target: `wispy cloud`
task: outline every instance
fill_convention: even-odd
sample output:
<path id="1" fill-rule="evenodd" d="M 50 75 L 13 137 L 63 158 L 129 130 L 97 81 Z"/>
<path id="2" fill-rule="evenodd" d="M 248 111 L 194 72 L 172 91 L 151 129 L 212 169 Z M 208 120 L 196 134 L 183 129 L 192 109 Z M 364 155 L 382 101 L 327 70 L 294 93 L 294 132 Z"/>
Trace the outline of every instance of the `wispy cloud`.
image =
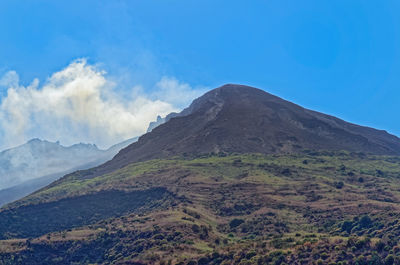
<path id="1" fill-rule="evenodd" d="M 193 99 L 198 97 L 202 94 L 206 92 L 206 88 L 201 88 L 193 89 L 189 84 L 180 82 L 177 79 L 169 77 L 163 77 L 156 85 L 158 89 L 155 93 L 156 97 L 170 103 L 175 106 L 182 108 L 186 107 Z"/>
<path id="2" fill-rule="evenodd" d="M 173 111 L 177 111 L 188 104 L 196 97 L 203 93 L 205 89 L 194 89 L 190 85 L 181 82 L 174 78 L 164 77 L 147 93 L 145 88 L 138 86 L 131 88 L 128 98 L 124 92 L 124 98 L 116 92 L 118 85 L 110 80 L 105 72 L 83 59 L 72 62 L 67 68 L 53 74 L 42 86 L 36 78 L 29 86 L 23 86 L 19 84 L 18 74 L 13 71 L 8 72 L 0 80 L 0 85 L 7 88 L 7 94 L 1 99 L 0 108 L 0 130 L 3 138 L 0 142 L 0 149 L 23 143 L 33 137 L 37 137 L 53 141 L 59 140 L 65 144 L 72 144 L 78 142 L 86 142 L 95 143 L 102 147 L 106 147 L 119 141 L 139 135 L 144 133 L 150 121 L 154 120 L 157 115 L 166 115 Z"/>

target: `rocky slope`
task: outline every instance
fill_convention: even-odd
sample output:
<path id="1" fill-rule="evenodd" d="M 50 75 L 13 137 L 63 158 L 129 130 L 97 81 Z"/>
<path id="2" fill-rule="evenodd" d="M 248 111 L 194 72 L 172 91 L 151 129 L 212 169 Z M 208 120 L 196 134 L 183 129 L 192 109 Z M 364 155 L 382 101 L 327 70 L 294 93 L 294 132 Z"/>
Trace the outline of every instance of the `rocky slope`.
<path id="1" fill-rule="evenodd" d="M 157 158 L 165 158 L 177 155 L 189 156 L 210 153 L 258 153 L 271 154 L 300 152 L 306 150 L 343 150 L 375 154 L 400 155 L 400 138 L 383 131 L 349 123 L 334 117 L 306 109 L 256 88 L 240 85 L 225 85 L 209 92 L 197 99 L 185 110 L 168 118 L 168 122 L 161 125 L 139 138 L 138 142 L 124 149 L 112 160 L 98 168 L 96 175 L 106 173 L 134 162 Z"/>

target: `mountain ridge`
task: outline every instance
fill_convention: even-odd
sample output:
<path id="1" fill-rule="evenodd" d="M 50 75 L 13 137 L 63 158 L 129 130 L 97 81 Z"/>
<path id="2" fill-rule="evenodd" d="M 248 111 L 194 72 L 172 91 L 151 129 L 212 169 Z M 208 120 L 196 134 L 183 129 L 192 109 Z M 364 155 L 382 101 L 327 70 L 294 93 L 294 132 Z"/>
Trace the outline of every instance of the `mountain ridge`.
<path id="1" fill-rule="evenodd" d="M 137 140 L 137 138 L 132 138 L 116 144 L 105 150 L 101 150 L 94 144 L 88 144 L 80 143 L 69 146 L 64 146 L 57 142 L 52 142 L 37 138 L 33 138 L 26 143 L 17 147 L 4 150 L 0 154 L 0 173 L 2 185 L 0 191 L 0 206 L 25 196 L 43 187 L 73 171 L 87 169 L 103 163 L 110 159 L 122 148 Z"/>
<path id="2" fill-rule="evenodd" d="M 177 155 L 195 155 L 214 152 L 241 153 L 257 152 L 266 154 L 299 152 L 306 149 L 362 152 L 381 155 L 400 155 L 400 138 L 383 131 L 350 123 L 330 115 L 307 109 L 256 88 L 242 85 L 228 84 L 212 90 L 194 100 L 190 106 L 178 114 L 174 114 L 170 119 L 139 138 L 137 142 L 121 150 L 114 159 L 97 168 L 95 175 L 103 174 L 133 162 L 144 161 L 148 159 L 161 158 Z"/>

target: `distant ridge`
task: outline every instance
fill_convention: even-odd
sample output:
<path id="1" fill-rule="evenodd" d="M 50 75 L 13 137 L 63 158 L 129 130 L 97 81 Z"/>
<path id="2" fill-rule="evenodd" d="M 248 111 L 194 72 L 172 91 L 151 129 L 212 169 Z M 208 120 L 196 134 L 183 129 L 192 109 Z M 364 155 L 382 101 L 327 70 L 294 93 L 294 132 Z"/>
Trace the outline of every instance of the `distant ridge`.
<path id="1" fill-rule="evenodd" d="M 81 143 L 66 147 L 57 142 L 51 142 L 35 138 L 20 146 L 0 152 L 0 206 L 25 196 L 47 185 L 68 173 L 97 166 L 112 158 L 121 149 L 136 141 L 137 136 L 115 145 L 106 150 L 99 150 L 95 144 L 85 144 Z"/>

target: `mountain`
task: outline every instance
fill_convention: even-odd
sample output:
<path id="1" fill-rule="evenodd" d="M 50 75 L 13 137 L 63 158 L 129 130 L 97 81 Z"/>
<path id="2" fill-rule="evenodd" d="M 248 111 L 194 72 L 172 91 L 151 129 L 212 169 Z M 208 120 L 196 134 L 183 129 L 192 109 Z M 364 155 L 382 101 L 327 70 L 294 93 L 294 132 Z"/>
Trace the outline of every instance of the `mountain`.
<path id="1" fill-rule="evenodd" d="M 68 173 L 74 171 L 81 169 L 85 169 L 96 166 L 110 159 L 117 154 L 120 149 L 127 146 L 137 140 L 137 138 L 133 138 L 115 145 L 106 150 L 99 150 L 96 145 L 86 144 L 77 144 L 67 147 L 61 145 L 58 142 L 54 143 L 48 141 L 37 139 L 33 139 L 23 145 L 10 149 L 0 152 L 0 206 L 11 201 L 21 198 L 38 189 L 47 185 Z"/>
<path id="2" fill-rule="evenodd" d="M 138 141 L 121 150 L 113 159 L 97 167 L 74 172 L 29 195 L 0 209 L 0 264 L 267 264 L 400 264 L 400 247 L 397 239 L 400 235 L 400 172 L 399 139 L 385 132 L 348 123 L 337 118 L 306 109 L 257 89 L 238 85 L 227 85 L 211 91 L 194 101 L 189 107 L 141 137 Z"/>
<path id="3" fill-rule="evenodd" d="M 158 115 L 156 119 L 156 121 L 150 122 L 149 127 L 148 125 L 147 133 L 152 131 L 155 128 L 164 123 L 168 121 L 172 118 L 184 115 L 184 113 L 179 113 L 173 112 L 169 114 L 166 117 L 162 118 L 162 117 Z"/>
<path id="4" fill-rule="evenodd" d="M 152 131 L 155 128 L 164 123 L 165 123 L 166 118 L 162 118 L 162 117 L 158 115 L 156 119 L 156 121 L 150 122 L 149 127 L 148 125 L 147 133 Z"/>
<path id="5" fill-rule="evenodd" d="M 28 142 L 18 147 L 6 150 L 0 153 L 0 188 L 7 188 L 28 180 L 55 173 L 65 171 L 77 165 L 89 162 L 98 159 L 104 152 L 98 149 L 95 145 L 85 144 L 78 144 L 68 147 L 64 147 L 58 143 L 54 143 L 37 139 L 33 139 Z"/>
<path id="6" fill-rule="evenodd" d="M 169 122 L 156 128 L 153 132 L 145 135 L 135 144 L 125 149 L 116 159 L 126 156 L 137 161 L 158 157 L 166 157 L 182 153 L 191 154 L 217 152 L 233 152 L 246 153 L 250 152 L 271 153 L 294 152 L 305 149 L 343 150 L 381 154 L 400 155 L 400 139 L 385 132 L 348 123 L 337 118 L 306 109 L 260 90 L 252 87 L 233 85 L 226 85 L 211 91 L 194 101 L 191 106 Z M 159 151 L 162 146 L 162 152 Z"/>
<path id="7" fill-rule="evenodd" d="M 177 155 L 191 156 L 200 154 L 215 153 L 262 153 L 266 154 L 299 152 L 303 150 L 343 150 L 375 154 L 400 155 L 400 139 L 383 131 L 352 124 L 331 116 L 309 110 L 258 89 L 240 85 L 226 85 L 209 92 L 197 99 L 186 109 L 179 114 L 174 114 L 167 118 L 169 122 L 160 125 L 141 137 L 137 142 L 124 149 L 111 161 L 98 168 L 98 174 L 109 172 L 133 162 L 143 161 L 156 158 L 165 158 Z"/>

